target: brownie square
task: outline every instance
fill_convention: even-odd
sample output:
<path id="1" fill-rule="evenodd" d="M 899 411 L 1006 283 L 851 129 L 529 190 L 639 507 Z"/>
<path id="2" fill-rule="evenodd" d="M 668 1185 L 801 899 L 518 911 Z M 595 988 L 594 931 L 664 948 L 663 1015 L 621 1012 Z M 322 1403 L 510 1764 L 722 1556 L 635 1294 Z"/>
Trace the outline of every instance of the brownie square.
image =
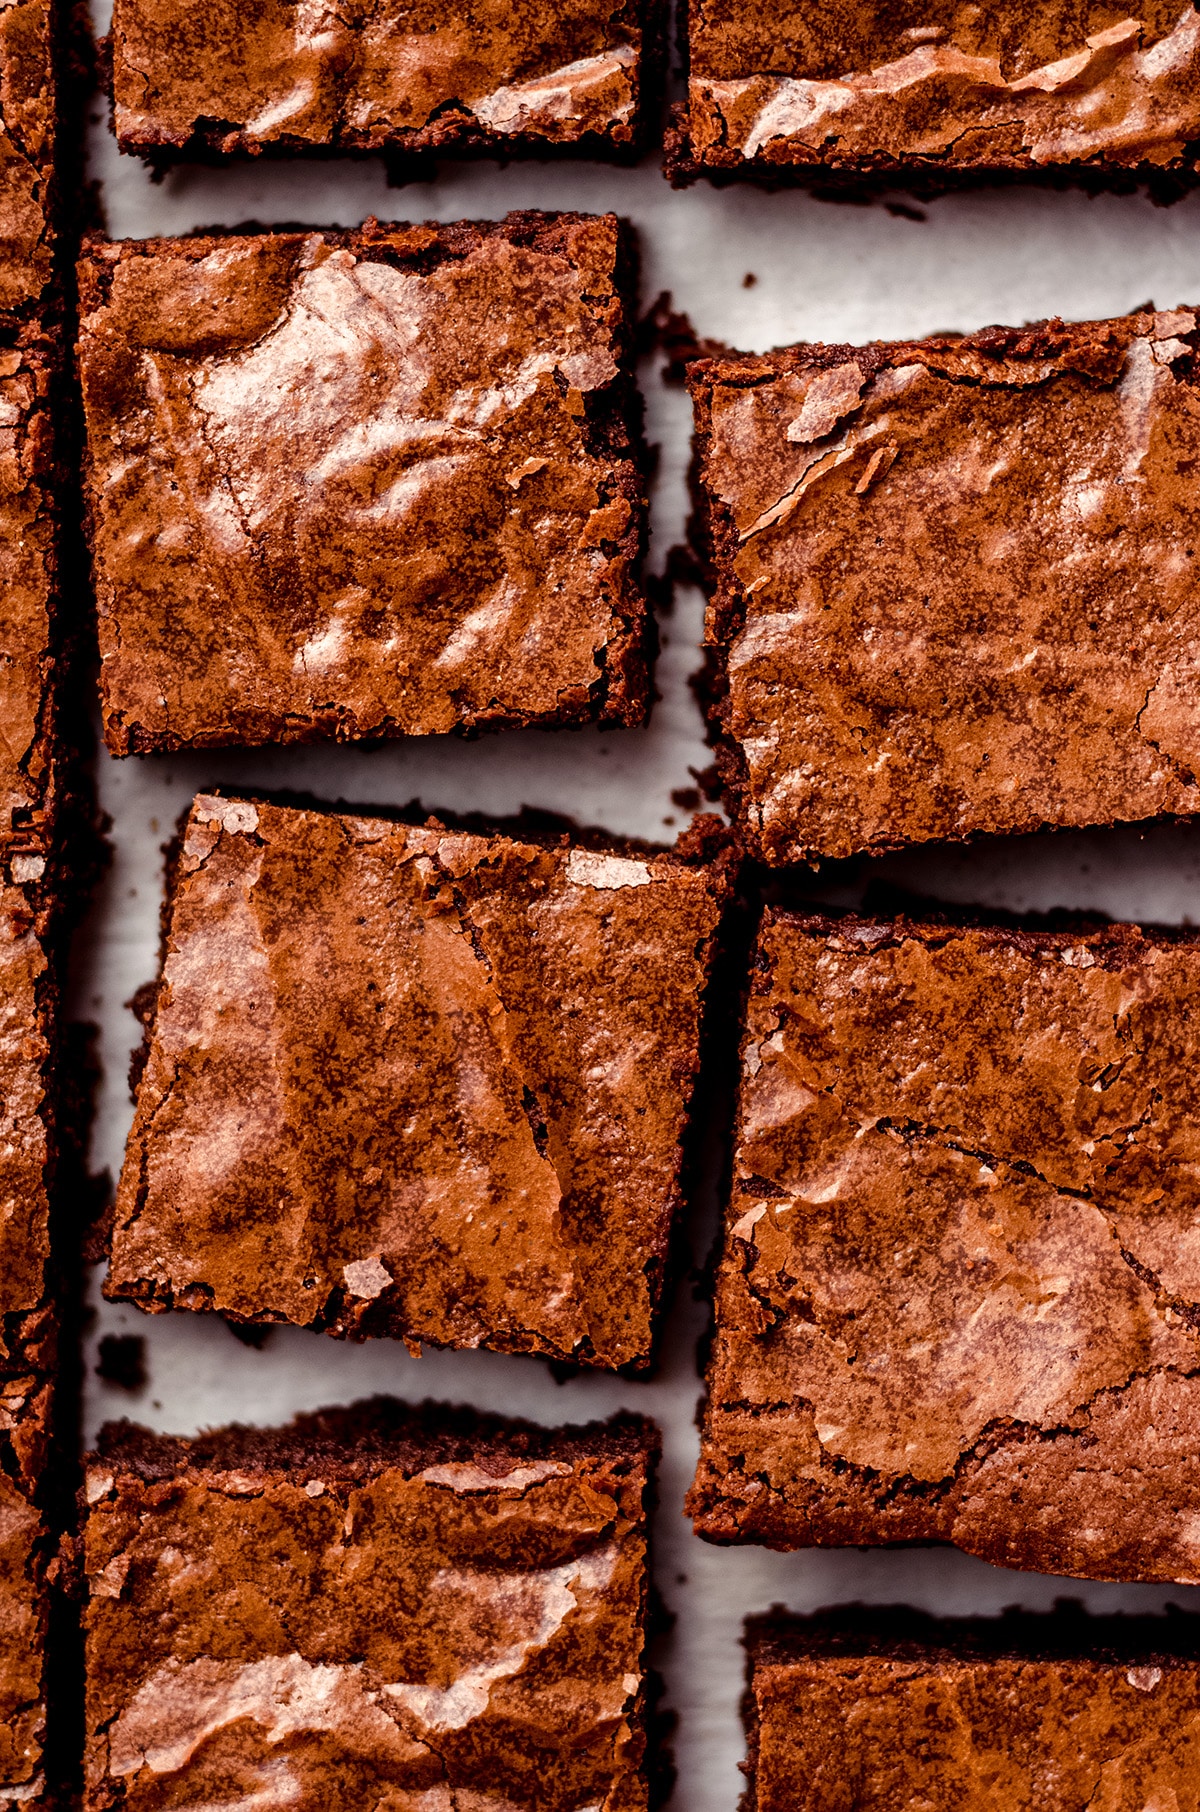
<path id="1" fill-rule="evenodd" d="M 857 1609 L 805 1618 L 776 1613 L 747 1621 L 748 1689 L 745 1705 L 750 1750 L 743 1812 L 878 1812 L 951 1806 L 964 1812 L 1078 1812 L 1086 1806 L 1193 1809 L 1200 1777 L 1200 1644 L 1192 1616 L 1091 1618 L 1076 1612 L 941 1621 L 904 1609 L 872 1611 Z"/>
<path id="2" fill-rule="evenodd" d="M 28 1369 L 23 1357 L 32 1329 L 44 1311 L 48 1292 L 47 1269 L 50 1257 L 50 1197 L 54 1168 L 54 1115 L 51 1085 L 55 985 L 47 952 L 47 913 L 32 906 L 27 889 L 0 888 L 0 1371 Z"/>
<path id="3" fill-rule="evenodd" d="M 106 1430 L 86 1472 L 88 1812 L 222 1804 L 522 1809 L 563 1812 L 591 1806 L 639 1812 L 648 1806 L 646 1755 L 647 1496 L 659 1441 L 652 1424 L 630 1415 L 600 1426 L 552 1431 L 429 1407 L 416 1411 L 382 1401 L 300 1419 L 282 1431 L 231 1429 L 181 1442 L 122 1425 Z"/>
<path id="4" fill-rule="evenodd" d="M 0 1354 L 0 1807 L 5 1810 L 53 1803 L 48 1796 L 44 1759 L 63 1769 L 65 1757 L 55 1757 L 46 1747 L 49 1573 L 56 1545 L 47 1498 L 50 1384 L 49 1374 L 53 1361 L 53 1325 L 45 1311 L 23 1322 L 24 1344 Z"/>
<path id="5" fill-rule="evenodd" d="M 0 314 L 27 311 L 44 297 L 53 279 L 60 201 L 55 166 L 58 130 L 58 58 L 63 9 L 53 0 L 7 0 L 0 12 Z"/>
<path id="6" fill-rule="evenodd" d="M 972 180 L 1025 177 L 1125 188 L 1138 179 L 1178 186 L 1195 181 L 1200 130 L 1200 30 L 1193 7 L 1168 0 L 1130 18 L 1103 4 L 1048 4 L 914 7 L 754 5 L 748 0 L 690 0 L 686 7 L 687 103 L 676 110 L 668 137 L 667 169 L 677 184 L 707 176 L 873 187 L 904 180 L 931 191 Z"/>
<path id="7" fill-rule="evenodd" d="M 647 609 L 637 574 L 646 516 L 637 395 L 632 378 L 633 269 L 630 236 L 614 216 L 516 214 L 499 223 L 444 225 L 90 244 L 81 264 L 81 359 L 106 741 L 118 755 L 189 746 L 368 738 L 514 725 L 640 724 L 648 710 Z"/>
<path id="8" fill-rule="evenodd" d="M 165 955 L 116 1207 L 107 1294 L 154 1308 L 212 1309 L 248 1321 L 288 1321 L 342 1335 L 390 1334 L 446 1346 L 487 1346 L 614 1368 L 649 1364 L 680 1183 L 689 1104 L 699 1059 L 701 1008 L 728 879 L 723 837 L 710 819 L 670 854 L 530 839 L 201 795 L 189 814 L 169 890 Z"/>
<path id="9" fill-rule="evenodd" d="M 1200 938 L 1123 926 L 1047 930 L 802 917 L 769 911 L 755 951 L 744 1041 L 732 1189 L 719 1275 L 701 1459 L 689 1501 L 698 1532 L 711 1539 L 794 1547 L 944 1540 L 998 1565 L 1091 1578 L 1200 1581 L 1200 1285 L 1197 1003 L 1200 998 Z"/>
<path id="10" fill-rule="evenodd" d="M 710 570 L 711 719 L 731 803 L 755 852 L 772 865 L 973 835 L 1136 820 L 1200 810 L 1200 672 L 1193 652 L 1200 629 L 1200 500 L 1190 472 L 1200 452 L 1195 313 L 1182 309 L 1069 326 L 1058 323 L 867 347 L 801 346 L 761 356 L 706 359 L 692 365 L 704 557 Z"/>
<path id="11" fill-rule="evenodd" d="M 492 1 L 466 9 L 450 0 L 425 0 L 417 6 L 392 0 L 364 0 L 307 18 L 295 0 L 261 0 L 251 8 L 226 0 L 199 9 L 185 0 L 115 0 L 111 40 L 115 130 L 122 150 L 153 156 L 320 151 L 435 154 L 547 155 L 565 151 L 630 158 L 641 150 L 660 57 L 663 8 L 658 0 L 527 0 L 518 8 Z"/>

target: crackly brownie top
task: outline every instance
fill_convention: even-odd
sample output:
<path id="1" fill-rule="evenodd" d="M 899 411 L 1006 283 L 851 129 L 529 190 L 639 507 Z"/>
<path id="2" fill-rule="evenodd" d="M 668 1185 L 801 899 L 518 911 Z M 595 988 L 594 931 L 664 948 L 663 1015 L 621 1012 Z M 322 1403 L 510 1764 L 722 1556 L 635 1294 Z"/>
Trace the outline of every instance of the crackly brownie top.
<path id="1" fill-rule="evenodd" d="M 1185 309 L 1073 326 L 1057 324 L 863 348 L 806 346 L 758 357 L 706 360 L 691 368 L 717 582 L 707 633 L 720 650 L 725 771 L 749 831 L 772 863 L 934 839 L 1141 818 L 1200 807 L 1200 675 L 1193 648 L 1200 622 L 1200 509 L 1192 470 L 1200 455 L 1200 406 L 1195 383 L 1196 314 Z"/>
<path id="2" fill-rule="evenodd" d="M 39 299 L 52 277 L 55 196 L 52 175 L 57 116 L 52 0 L 0 0 L 0 311 L 21 310 Z"/>
<path id="3" fill-rule="evenodd" d="M 1191 4 L 1159 0 L 1133 14 L 1108 0 L 961 6 L 952 0 L 880 8 L 843 3 L 815 9 L 790 2 L 768 10 L 741 0 L 690 0 L 689 135 L 696 160 L 733 168 L 742 159 L 777 165 L 811 163 L 866 165 L 931 160 L 952 165 L 1016 167 L 1087 163 L 1167 167 L 1188 161 L 1200 132 L 1200 20 Z"/>
<path id="4" fill-rule="evenodd" d="M 776 1472 L 781 1486 L 827 1461 L 929 1486 L 950 1480 L 987 1441 L 1018 1443 L 1029 1429 L 1068 1434 L 1098 1404 L 1113 1447 L 1092 1460 L 1115 1477 L 1139 1450 L 1148 1491 L 1158 1474 L 1149 1448 L 1133 1449 L 1127 1410 L 1157 1402 L 1160 1440 L 1170 1443 L 1194 1413 L 1192 1379 L 1200 1368 L 1200 1157 L 1196 1006 L 1200 991 L 1200 944 L 1193 937 L 1147 936 L 1133 927 L 1040 933 L 769 915 L 760 934 L 743 1054 L 733 1192 L 718 1292 L 717 1335 L 710 1378 L 710 1435 L 720 1448 L 725 1420 L 783 1415 Z M 1113 1506 L 1107 1522 L 1080 1496 L 1059 1556 L 1078 1572 L 1122 1570 Z M 1145 1570 L 1196 1575 L 1195 1517 L 1178 1521 L 1168 1479 L 1160 1529 L 1147 1510 Z M 1053 1442 L 1034 1457 L 1053 1468 Z"/>
<path id="5" fill-rule="evenodd" d="M 396 227 L 92 245 L 83 262 L 81 345 L 107 740 L 119 754 L 183 745 L 442 732 L 467 724 L 641 720 L 647 703 L 643 600 L 634 576 L 644 501 L 627 425 L 625 239 L 616 217 L 514 215 L 495 225 Z"/>
<path id="6" fill-rule="evenodd" d="M 44 1271 L 49 1252 L 46 1103 L 45 1067 L 50 1055 L 44 1018 L 47 962 L 34 917 L 21 888 L 0 889 L 0 1368 L 8 1362 L 5 1320 L 35 1311 L 44 1296 Z"/>
<path id="7" fill-rule="evenodd" d="M 21 1352 L 0 1354 L 0 1804 L 5 1807 L 35 1798 L 40 1777 L 45 1718 L 44 1687 L 46 1605 L 43 1576 L 50 1546 L 38 1497 L 45 1466 L 49 1390 L 45 1375 L 50 1353 L 45 1326 L 33 1330 L 28 1348 Z"/>
<path id="8" fill-rule="evenodd" d="M 519 137 L 566 144 L 594 133 L 630 141 L 638 100 L 642 31 L 637 0 L 526 0 L 519 8 L 492 0 L 477 0 L 468 10 L 444 0 L 352 0 L 335 11 L 300 7 L 295 0 L 258 0 L 250 7 L 228 0 L 197 8 L 183 0 L 115 0 L 112 29 L 115 124 L 119 139 L 127 148 L 183 147 L 196 134 L 219 150 L 254 149 L 267 145 L 375 148 L 418 135 L 422 144 L 453 147 L 455 139 L 495 138 L 500 146 Z"/>
<path id="9" fill-rule="evenodd" d="M 248 1431 L 236 1431 L 228 1454 L 218 1433 L 191 1456 L 187 1444 L 144 1435 L 105 1442 L 87 1467 L 89 1805 L 139 1811 L 228 1799 L 331 1805 L 347 1794 L 354 1804 L 571 1812 L 590 1805 L 635 1812 L 646 1806 L 641 1719 L 645 1601 L 645 1500 L 654 1431 L 639 1420 L 535 1440 L 481 1423 L 471 1451 L 459 1426 L 449 1455 L 433 1429 L 395 1427 L 378 1442 L 380 1412 L 368 1412 L 366 1462 L 353 1465 L 364 1416 L 354 1411 L 304 1419 L 273 1464 L 271 1437 L 257 1455 Z"/>
<path id="10" fill-rule="evenodd" d="M 849 1800 L 864 1812 L 921 1812 L 935 1802 L 978 1812 L 1000 1805 L 1018 1812 L 1075 1812 L 1101 1794 L 1112 1806 L 1196 1808 L 1200 1767 L 1200 1669 L 1192 1636 L 1183 1653 L 1172 1651 L 1173 1618 L 1064 1619 L 1005 1618 L 990 1629 L 982 1620 L 937 1622 L 909 1613 L 895 1613 L 895 1633 L 852 1616 L 839 1631 L 836 1618 L 756 1620 L 750 1625 L 752 1812 L 840 1812 Z"/>
<path id="11" fill-rule="evenodd" d="M 52 353 L 42 336 L 33 333 L 14 330 L 6 346 L 0 333 L 0 585 L 4 591 L 0 617 L 0 836 L 6 847 L 24 851 L 25 865 L 12 877 L 18 880 L 38 879 L 40 871 L 28 866 L 45 847 L 56 788 L 51 702 L 54 667 L 52 626 L 58 581 L 55 530 L 55 479 L 51 413 Z"/>
<path id="12" fill-rule="evenodd" d="M 204 796 L 195 801 L 183 839 L 157 1007 L 118 1199 L 109 1288 L 113 1293 L 361 1332 L 399 1332 L 453 1345 L 492 1344 L 617 1366 L 646 1359 L 679 1176 L 681 1141 L 698 1053 L 700 1001 L 724 886 L 717 864 L 404 825 L 384 820 Z"/>

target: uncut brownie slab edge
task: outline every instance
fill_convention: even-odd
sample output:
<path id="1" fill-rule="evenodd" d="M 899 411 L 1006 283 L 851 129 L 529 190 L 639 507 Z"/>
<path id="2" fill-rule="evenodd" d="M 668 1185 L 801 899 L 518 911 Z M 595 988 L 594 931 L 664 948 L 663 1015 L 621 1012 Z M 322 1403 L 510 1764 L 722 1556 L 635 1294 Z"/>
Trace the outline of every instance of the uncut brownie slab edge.
<path id="1" fill-rule="evenodd" d="M 1200 1430 L 1200 1250 L 1196 1238 L 1195 1002 L 1200 991 L 1200 939 L 1124 926 L 1040 930 L 822 918 L 767 912 L 751 969 L 731 1194 L 717 1284 L 701 1457 L 688 1502 L 699 1534 L 718 1542 L 759 1541 L 778 1548 L 945 1540 L 996 1565 L 1081 1577 L 1195 1582 L 1200 1576 L 1200 1488 L 1193 1457 Z"/>
<path id="2" fill-rule="evenodd" d="M 1001 1805 L 1013 1812 L 1072 1812 L 1094 1803 L 1173 1807 L 1192 1812 L 1200 1801 L 1200 1648 L 1193 1615 L 1091 1617 L 1066 1605 L 1051 1614 L 939 1619 L 902 1607 L 848 1607 L 804 1617 L 777 1611 L 746 1621 L 747 1687 L 744 1706 L 749 1751 L 744 1812 L 878 1812 L 951 1805 L 972 1812 Z"/>
<path id="3" fill-rule="evenodd" d="M 658 0 L 538 0 L 517 10 L 488 0 L 466 12 L 444 0 L 350 6 L 322 17 L 315 31 L 283 0 L 246 8 L 225 0 L 200 10 L 180 0 L 116 0 L 111 30 L 113 124 L 121 149 L 155 159 L 313 152 L 387 152 L 390 156 L 559 155 L 572 152 L 626 159 L 636 156 L 644 144 L 659 84 L 664 10 Z"/>
<path id="4" fill-rule="evenodd" d="M 184 1442 L 123 1425 L 103 1431 L 85 1480 L 88 1680 L 87 1810 L 160 1806 L 164 1792 L 209 1798 L 232 1781 L 243 1794 L 286 1789 L 299 1797 L 377 1795 L 407 1812 L 448 1812 L 456 1804 L 563 1812 L 594 1802 L 621 1812 L 644 1812 L 649 1800 L 646 1736 L 647 1513 L 659 1441 L 653 1423 L 628 1415 L 585 1428 L 550 1430 L 427 1404 L 418 1409 L 381 1400 L 298 1419 L 285 1430 L 229 1429 Z"/>
<path id="5" fill-rule="evenodd" d="M 646 520 L 640 401 L 632 374 L 635 265 L 632 232 L 613 215 L 517 213 L 498 222 L 365 227 L 359 232 L 280 232 L 140 242 L 88 241 L 81 264 L 80 366 L 87 423 L 86 482 L 99 626 L 104 737 L 117 755 L 183 747 L 362 739 L 507 727 L 642 723 L 649 707 L 652 624 L 639 576 Z"/>
<path id="6" fill-rule="evenodd" d="M 1200 404 L 1195 387 L 1196 315 L 1185 309 L 1078 324 L 1057 322 L 861 347 L 804 345 L 762 355 L 698 359 L 687 368 L 696 416 L 698 549 L 708 580 L 708 718 L 730 806 L 756 855 L 772 866 L 943 840 L 1195 814 L 1200 800 L 1200 675 L 1192 651 L 1200 609 L 1200 519 L 1189 471 L 1200 450 Z"/>
<path id="7" fill-rule="evenodd" d="M 682 1197 L 691 1097 L 699 1064 L 703 1006 L 734 856 L 715 820 L 703 820 L 670 852 L 604 841 L 482 833 L 345 812 L 201 794 L 188 816 L 169 880 L 164 956 L 117 1199 L 106 1293 L 152 1308 L 204 1308 L 249 1321 L 286 1320 L 356 1338 L 379 1333 L 446 1345 L 495 1347 L 606 1367 L 642 1369 L 650 1363 L 674 1220 Z"/>

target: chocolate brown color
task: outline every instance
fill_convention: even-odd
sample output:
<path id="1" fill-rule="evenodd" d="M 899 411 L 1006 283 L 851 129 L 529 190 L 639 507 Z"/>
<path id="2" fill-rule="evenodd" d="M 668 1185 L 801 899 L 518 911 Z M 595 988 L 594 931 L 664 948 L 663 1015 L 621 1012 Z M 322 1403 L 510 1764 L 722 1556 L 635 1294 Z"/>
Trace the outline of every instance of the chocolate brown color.
<path id="1" fill-rule="evenodd" d="M 0 888 L 0 1371 L 13 1365 L 22 1370 L 31 1327 L 45 1308 L 50 1254 L 50 1199 L 53 1182 L 54 1130 L 52 1087 L 54 985 L 46 945 L 46 915 L 33 907 L 25 889 Z"/>
<path id="2" fill-rule="evenodd" d="M 941 1812 L 1079 1812 L 1086 1806 L 1200 1808 L 1200 1647 L 1191 1617 L 1092 1618 L 1074 1614 L 940 1621 L 906 1610 L 853 1611 L 804 1618 L 776 1614 L 748 1622 L 749 1688 L 745 1705 L 750 1749 L 744 1812 Z"/>
<path id="3" fill-rule="evenodd" d="M 466 9 L 447 0 L 361 0 L 316 14 L 291 0 L 219 0 L 200 8 L 184 0 L 115 0 L 112 30 L 114 122 L 121 149 L 153 156 L 326 150 L 404 153 L 549 153 L 571 149 L 604 155 L 636 155 L 644 139 L 646 103 L 653 98 L 661 28 L 660 0 L 528 0 L 519 7 L 479 0 Z"/>
<path id="4" fill-rule="evenodd" d="M 686 8 L 687 104 L 674 111 L 666 164 L 674 181 L 685 184 L 701 174 L 839 185 L 907 181 L 933 190 L 974 178 L 1040 177 L 1128 187 L 1135 180 L 1195 182 L 1200 139 L 1200 21 L 1192 4 L 1158 0 L 1132 15 L 1110 0 L 1036 0 L 1012 7 L 997 0 L 966 8 L 948 0 L 883 8 L 843 1 L 815 9 L 791 0 L 767 8 L 747 0 L 691 0 Z"/>
<path id="5" fill-rule="evenodd" d="M 288 1321 L 344 1335 L 390 1334 L 450 1346 L 489 1346 L 610 1367 L 642 1367 L 649 1361 L 680 1182 L 683 1138 L 699 1056 L 701 1004 L 727 884 L 727 859 L 701 824 L 676 855 L 534 841 L 200 795 L 187 822 L 169 901 L 165 958 L 116 1206 L 107 1294 L 154 1308 L 212 1309 L 249 1321 Z"/>
<path id="6" fill-rule="evenodd" d="M 516 214 L 499 223 L 425 226 L 90 244 L 81 266 L 81 343 L 106 742 L 116 754 L 205 745 L 368 738 L 525 724 L 640 723 L 648 710 L 647 609 L 637 576 L 644 526 L 644 481 L 636 459 L 638 404 L 631 376 L 632 265 L 629 238 L 615 216 Z"/>
<path id="7" fill-rule="evenodd" d="M 62 10 L 54 0 L 8 0 L 0 10 L 0 314 L 29 312 L 48 292 L 54 273 L 59 204 L 55 157 L 58 129 L 57 59 Z"/>
<path id="8" fill-rule="evenodd" d="M 1200 632 L 1200 512 L 1192 470 L 1200 455 L 1195 313 L 1185 309 L 1071 326 L 1058 323 L 867 347 L 802 346 L 758 357 L 703 358 L 689 369 L 696 416 L 702 551 L 710 572 L 711 720 L 731 805 L 758 856 L 773 864 L 991 833 L 1136 820 L 1200 810 L 1200 672 L 1193 652 Z"/>
<path id="9" fill-rule="evenodd" d="M 1196 1000 L 1200 994 L 1200 939 L 1127 927 L 1034 931 L 798 917 L 768 912 L 756 950 L 744 1042 L 733 1183 L 718 1284 L 701 1460 L 689 1501 L 699 1534 L 718 1541 L 759 1541 L 775 1547 L 944 1540 L 998 1565 L 1090 1578 L 1200 1582 L 1200 1266 Z"/>
<path id="10" fill-rule="evenodd" d="M 157 1812 L 168 1806 L 224 1803 L 376 1806 L 424 1812 L 461 1807 L 561 1812 L 602 1805 L 613 1812 L 645 1812 L 646 1511 L 658 1434 L 640 1417 L 557 1431 L 381 1402 L 296 1420 L 286 1431 L 227 1430 L 188 1444 L 119 1425 L 106 1430 L 87 1468 L 88 1811 Z"/>
<path id="11" fill-rule="evenodd" d="M 49 1431 L 50 1374 L 54 1358 L 52 1317 L 44 1311 L 24 1318 L 20 1347 L 9 1339 L 0 1358 L 0 1808 L 7 1812 L 48 1804 L 43 1760 L 47 1710 L 47 1631 L 49 1615 L 48 1573 L 56 1546 L 48 1514 L 46 1487 Z"/>

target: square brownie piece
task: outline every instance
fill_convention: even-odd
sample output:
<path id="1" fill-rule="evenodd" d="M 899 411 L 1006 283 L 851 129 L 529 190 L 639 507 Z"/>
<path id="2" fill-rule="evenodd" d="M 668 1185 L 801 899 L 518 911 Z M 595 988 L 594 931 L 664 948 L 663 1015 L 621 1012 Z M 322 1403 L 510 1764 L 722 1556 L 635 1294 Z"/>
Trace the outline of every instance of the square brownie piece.
<path id="1" fill-rule="evenodd" d="M 0 1354 L 0 1808 L 6 1811 L 54 1803 L 47 1793 L 45 1761 L 63 1772 L 66 1757 L 55 1757 L 46 1744 L 49 1578 L 57 1543 L 48 1501 L 50 1374 L 54 1359 L 52 1317 L 46 1312 L 23 1321 L 24 1344 Z"/>
<path id="2" fill-rule="evenodd" d="M 631 158 L 644 144 L 648 102 L 656 96 L 664 6 L 657 0 L 527 0 L 519 8 L 492 0 L 466 8 L 452 0 L 357 0 L 309 20 L 293 0 L 260 0 L 253 8 L 222 0 L 201 9 L 184 0 L 115 0 L 111 35 L 114 124 L 121 149 L 151 157 L 326 150 L 337 152 L 547 154 L 566 151 Z"/>
<path id="3" fill-rule="evenodd" d="M 768 912 L 755 951 L 744 1041 L 732 1190 L 719 1275 L 701 1459 L 689 1502 L 699 1533 L 711 1539 L 797 1546 L 948 1541 L 997 1565 L 1082 1577 L 1200 1582 L 1200 1133 L 1200 938 L 1123 926 L 1047 930 L 794 916 Z"/>
<path id="4" fill-rule="evenodd" d="M 32 903 L 27 889 L 0 887 L 0 1371 L 28 1369 L 25 1353 L 33 1330 L 39 1323 L 47 1304 L 50 1251 L 50 1202 L 55 1170 L 55 1118 L 53 1092 L 55 982 L 47 947 L 47 912 Z"/>
<path id="5" fill-rule="evenodd" d="M 801 346 L 757 357 L 715 357 L 692 364 L 704 557 L 710 569 L 711 718 L 732 806 L 756 854 L 772 865 L 975 835 L 1127 821 L 1200 811 L 1200 585 L 1200 496 L 1190 474 L 1200 452 L 1196 314 L 1182 309 L 1078 325 L 1051 324 L 868 347 Z"/>
<path id="6" fill-rule="evenodd" d="M 183 1442 L 122 1425 L 105 1430 L 86 1470 L 87 1812 L 222 1804 L 441 1808 L 494 1807 L 562 1812 L 590 1806 L 641 1812 L 649 1805 L 646 1749 L 647 1503 L 659 1439 L 653 1425 L 632 1415 L 585 1428 L 546 1430 L 428 1406 L 419 1412 L 381 1401 L 299 1419 L 282 1431 L 231 1429 Z"/>
<path id="7" fill-rule="evenodd" d="M 676 184 L 707 176 L 854 187 L 908 184 L 933 191 L 967 181 L 1025 176 L 1125 187 L 1139 179 L 1178 186 L 1195 181 L 1200 135 L 1200 32 L 1192 5 L 1163 0 L 1133 17 L 1120 17 L 1120 6 L 1040 1 L 1015 7 L 994 0 L 964 8 L 949 0 L 933 5 L 805 7 L 795 3 L 756 8 L 747 0 L 689 0 L 686 7 L 687 103 L 676 111 L 668 138 L 667 168 Z"/>
<path id="8" fill-rule="evenodd" d="M 673 1218 L 680 1201 L 684 1135 L 699 1056 L 701 1008 L 729 877 L 726 837 L 710 818 L 667 854 L 471 831 L 202 795 L 189 814 L 169 885 L 164 959 L 116 1206 L 107 1294 L 154 1308 L 210 1309 L 246 1321 L 287 1321 L 343 1335 L 391 1334 L 441 1345 L 492 1347 L 613 1368 L 643 1368 L 650 1362 Z"/>
<path id="9" fill-rule="evenodd" d="M 27 313 L 47 295 L 54 277 L 60 195 L 55 163 L 58 134 L 58 65 L 65 8 L 53 0 L 8 0 L 0 10 L 0 314 Z"/>
<path id="10" fill-rule="evenodd" d="M 747 1621 L 749 1779 L 742 1812 L 895 1812 L 953 1805 L 960 1812 L 1078 1812 L 1086 1806 L 1193 1808 L 1200 1776 L 1200 1641 L 1193 1616 L 1091 1618 L 1078 1612 L 941 1620 L 901 1609 L 854 1609 L 795 1618 L 779 1612 Z"/>
<path id="11" fill-rule="evenodd" d="M 646 517 L 638 400 L 632 377 L 633 269 L 630 236 L 615 216 L 521 214 L 497 223 L 418 226 L 90 244 L 81 264 L 81 359 L 106 742 L 117 755 L 191 746 L 368 738 L 518 725 L 640 724 L 649 706 L 647 605 L 637 576 Z"/>

